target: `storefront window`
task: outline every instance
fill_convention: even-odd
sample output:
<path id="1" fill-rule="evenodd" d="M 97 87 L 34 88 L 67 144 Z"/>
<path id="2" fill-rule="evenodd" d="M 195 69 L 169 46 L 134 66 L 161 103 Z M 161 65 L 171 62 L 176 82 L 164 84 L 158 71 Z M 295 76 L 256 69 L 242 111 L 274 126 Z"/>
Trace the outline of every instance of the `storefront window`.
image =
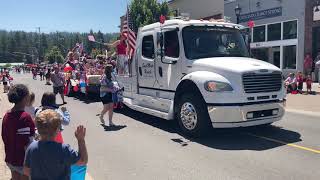
<path id="1" fill-rule="evenodd" d="M 292 45 L 294 46 L 284 46 L 283 49 L 283 69 L 296 69 L 296 45 Z"/>
<path id="2" fill-rule="evenodd" d="M 265 40 L 265 32 L 266 34 L 265 30 L 265 26 L 256 26 L 258 27 L 254 27 L 253 32 L 253 42 L 264 42 Z"/>
<path id="3" fill-rule="evenodd" d="M 296 39 L 297 37 L 297 20 L 293 21 L 284 22 L 283 25 L 284 29 L 283 30 L 283 39 Z"/>
<path id="4" fill-rule="evenodd" d="M 268 53 L 268 49 L 266 48 L 261 48 L 257 49 L 253 49 L 251 50 L 252 56 L 253 58 L 268 62 L 269 60 Z"/>
<path id="5" fill-rule="evenodd" d="M 276 23 L 278 24 L 272 24 L 268 25 L 268 41 L 269 41 L 281 40 L 281 23 Z"/>

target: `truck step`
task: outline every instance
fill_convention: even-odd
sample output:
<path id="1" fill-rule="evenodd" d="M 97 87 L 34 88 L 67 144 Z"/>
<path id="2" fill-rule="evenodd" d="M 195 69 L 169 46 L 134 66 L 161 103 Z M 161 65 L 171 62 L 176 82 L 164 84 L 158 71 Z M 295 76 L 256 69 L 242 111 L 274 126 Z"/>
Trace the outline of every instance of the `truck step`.
<path id="1" fill-rule="evenodd" d="M 133 104 L 131 99 L 127 98 L 124 98 L 124 104 L 129 107 L 129 108 L 134 110 L 136 111 L 143 112 L 143 113 L 158 117 L 164 119 L 169 120 L 169 118 L 168 113 L 159 111 L 157 110 L 151 109 L 146 107 L 138 106 L 140 105 L 135 105 Z"/>

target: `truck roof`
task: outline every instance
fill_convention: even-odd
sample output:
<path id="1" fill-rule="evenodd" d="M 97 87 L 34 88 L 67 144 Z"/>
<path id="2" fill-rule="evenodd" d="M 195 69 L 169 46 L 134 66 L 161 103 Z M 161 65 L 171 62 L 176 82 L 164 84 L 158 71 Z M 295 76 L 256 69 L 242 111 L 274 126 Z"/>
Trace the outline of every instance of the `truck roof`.
<path id="1" fill-rule="evenodd" d="M 187 20 L 177 19 L 174 19 L 170 20 L 166 20 L 164 24 L 161 26 L 163 27 L 175 25 L 183 26 L 194 25 L 200 25 L 223 26 L 231 28 L 235 28 L 240 29 L 245 28 L 244 26 L 232 23 L 224 22 L 223 22 L 219 20 L 215 20 L 211 21 L 207 20 Z M 140 28 L 140 31 L 146 31 L 151 30 L 156 28 L 160 28 L 160 24 L 159 22 L 148 25 L 144 26 L 145 27 Z"/>

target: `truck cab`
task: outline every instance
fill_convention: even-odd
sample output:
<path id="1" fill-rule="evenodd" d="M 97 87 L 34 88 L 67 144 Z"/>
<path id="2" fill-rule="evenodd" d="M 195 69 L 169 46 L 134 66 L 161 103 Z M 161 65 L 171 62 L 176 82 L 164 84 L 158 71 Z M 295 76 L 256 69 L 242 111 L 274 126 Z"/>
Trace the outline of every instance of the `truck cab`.
<path id="1" fill-rule="evenodd" d="M 128 107 L 141 112 L 169 120 L 177 120 L 183 132 L 189 135 L 195 136 L 202 135 L 212 128 L 227 128 L 244 127 L 270 124 L 281 119 L 284 114 L 285 90 L 281 70 L 275 66 L 266 62 L 251 58 L 239 25 L 229 23 L 214 21 L 188 20 L 175 19 L 167 21 L 163 24 L 157 23 L 140 28 L 138 34 L 134 58 L 130 62 L 130 76 L 117 76 L 120 85 L 125 88 L 124 97 L 124 102 Z"/>

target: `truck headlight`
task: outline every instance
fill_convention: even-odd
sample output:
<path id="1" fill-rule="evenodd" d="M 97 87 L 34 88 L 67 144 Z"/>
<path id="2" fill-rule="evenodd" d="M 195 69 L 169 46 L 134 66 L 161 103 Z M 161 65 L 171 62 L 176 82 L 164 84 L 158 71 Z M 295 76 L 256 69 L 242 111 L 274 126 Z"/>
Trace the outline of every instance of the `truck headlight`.
<path id="1" fill-rule="evenodd" d="M 213 81 L 209 81 L 205 83 L 204 87 L 207 91 L 212 92 L 220 92 L 229 91 L 233 91 L 233 89 L 230 84 L 222 82 Z"/>

